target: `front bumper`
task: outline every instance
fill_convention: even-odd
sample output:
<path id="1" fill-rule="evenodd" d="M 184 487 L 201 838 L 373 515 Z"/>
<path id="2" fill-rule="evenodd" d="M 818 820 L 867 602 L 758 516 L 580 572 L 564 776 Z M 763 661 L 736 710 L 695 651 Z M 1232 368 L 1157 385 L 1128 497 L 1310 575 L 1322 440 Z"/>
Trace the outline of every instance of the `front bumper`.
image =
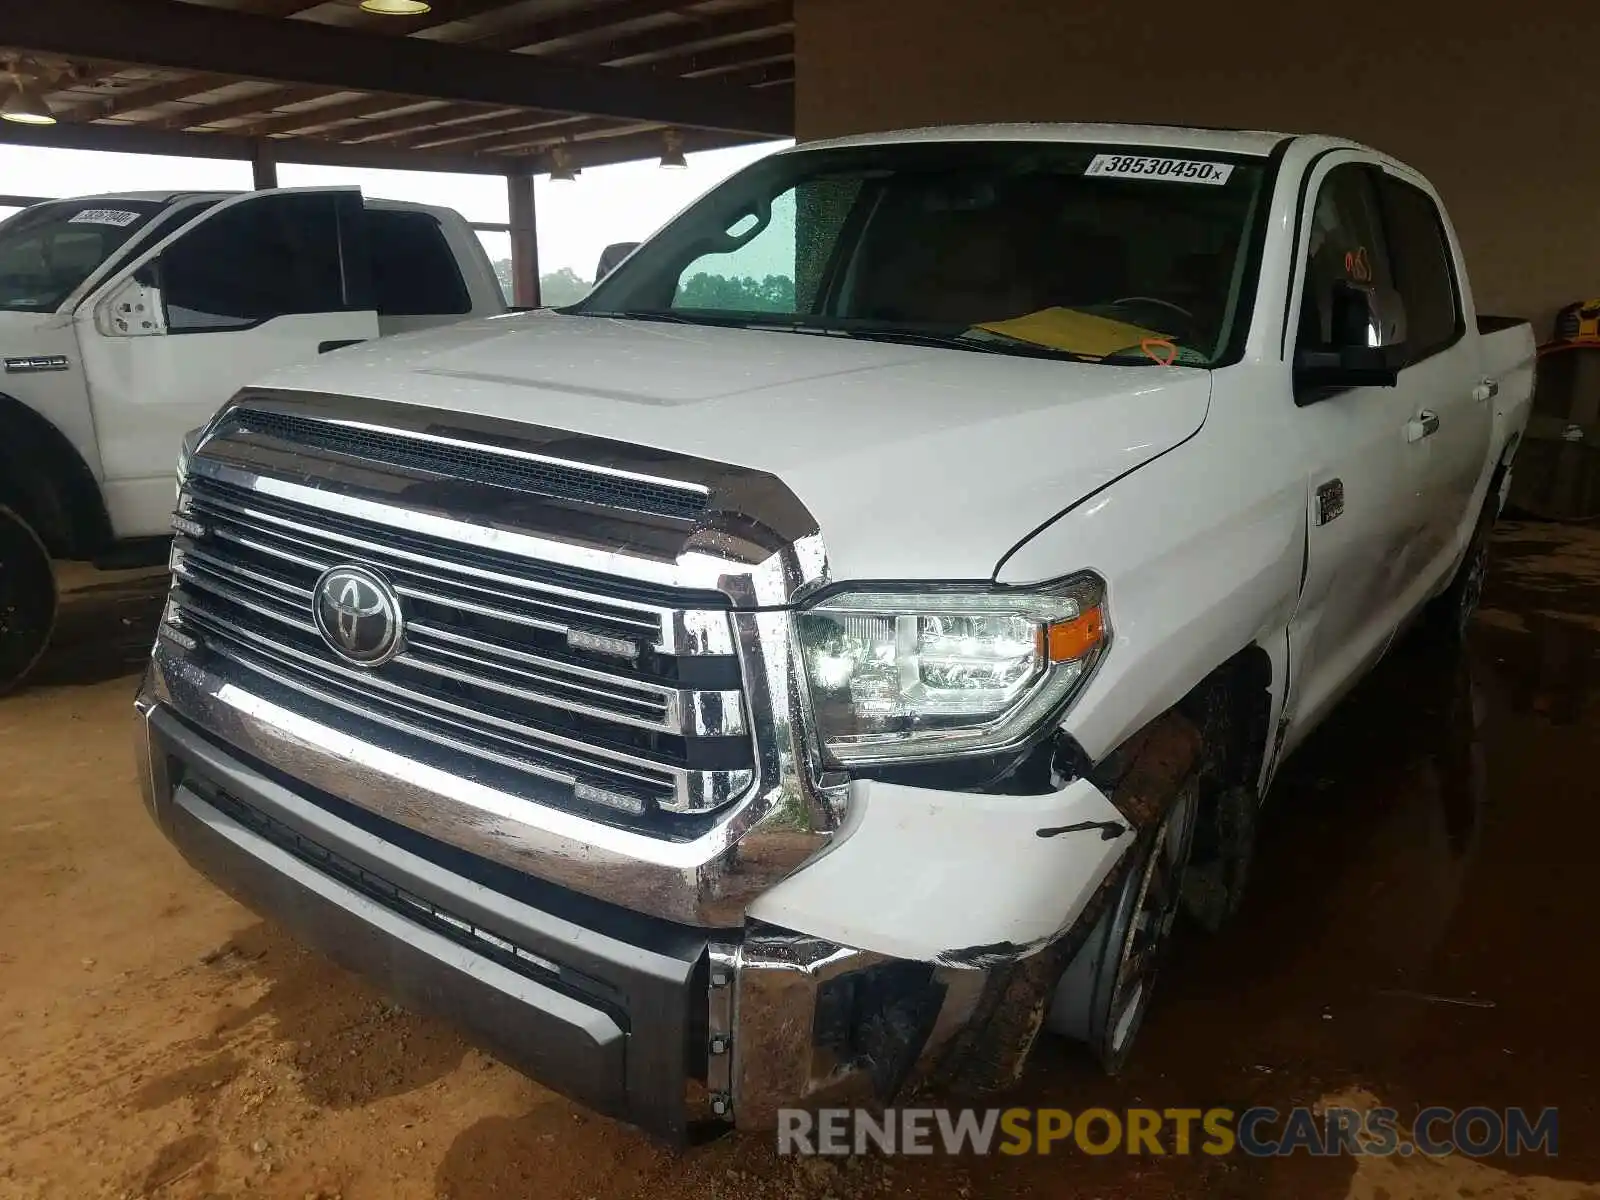
<path id="1" fill-rule="evenodd" d="M 407 1006 L 445 1017 L 503 1060 L 593 1108 L 675 1138 L 685 1132 L 684 1080 L 697 1072 L 695 997 L 703 995 L 705 932 L 617 910 L 571 893 L 472 865 L 473 878 L 440 846 L 324 798 L 307 799 L 233 754 L 160 706 L 141 714 L 141 757 L 147 802 L 162 830 L 194 867 L 246 905 Z"/>
<path id="2" fill-rule="evenodd" d="M 1007 1084 L 1020 1068 L 1056 979 L 1091 921 L 1129 838 L 1047 837 L 1045 828 L 1110 804 L 1088 783 L 1049 798 L 967 796 L 880 786 L 854 797 L 852 824 L 829 852 L 758 899 L 737 929 L 688 925 L 615 905 L 449 844 L 305 782 L 326 776 L 263 761 L 199 728 L 149 687 L 139 697 L 139 757 L 146 801 L 160 827 L 193 866 L 244 903 L 409 1007 L 443 1016 L 503 1060 L 589 1106 L 680 1142 L 698 1115 L 765 1129 L 785 1105 L 884 1102 L 924 1082 L 950 1082 L 975 1090 Z M 695 1080 L 706 1084 L 703 1102 L 692 1102 Z"/>

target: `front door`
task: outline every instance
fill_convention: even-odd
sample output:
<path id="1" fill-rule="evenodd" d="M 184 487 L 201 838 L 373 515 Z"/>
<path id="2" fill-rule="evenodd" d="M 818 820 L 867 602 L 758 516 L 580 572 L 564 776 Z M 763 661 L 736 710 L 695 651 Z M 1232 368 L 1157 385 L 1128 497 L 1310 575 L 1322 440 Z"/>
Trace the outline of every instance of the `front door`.
<path id="1" fill-rule="evenodd" d="M 164 526 L 172 503 L 171 478 L 183 434 L 206 421 L 234 392 L 274 368 L 313 358 L 326 345 L 376 338 L 378 327 L 366 270 L 362 200 L 358 189 L 288 189 L 253 193 L 225 200 L 118 272 L 79 306 L 75 318 L 111 510 L 117 517 L 119 536 L 145 534 Z"/>
<path id="2" fill-rule="evenodd" d="M 1406 594 L 1422 570 L 1429 523 L 1427 446 L 1407 436 L 1418 399 L 1407 386 L 1369 387 L 1297 395 L 1294 422 L 1307 471 L 1308 525 L 1302 596 L 1290 627 L 1291 688 L 1285 711 L 1290 722 L 1285 749 L 1299 741 L 1382 653 L 1403 612 Z M 1392 274 L 1370 166 L 1350 152 L 1325 159 L 1313 181 L 1300 241 L 1296 346 L 1316 348 L 1332 344 L 1333 295 L 1342 284 L 1392 290 Z M 1403 330 L 1373 331 L 1380 344 L 1399 341 Z"/>

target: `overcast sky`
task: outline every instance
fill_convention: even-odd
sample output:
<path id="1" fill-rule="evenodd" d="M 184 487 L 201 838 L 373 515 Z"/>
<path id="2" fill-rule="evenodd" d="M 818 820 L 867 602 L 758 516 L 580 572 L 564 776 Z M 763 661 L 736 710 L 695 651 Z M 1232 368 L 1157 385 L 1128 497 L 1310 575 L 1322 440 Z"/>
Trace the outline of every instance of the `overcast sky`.
<path id="1" fill-rule="evenodd" d="M 553 183 L 543 175 L 536 179 L 540 266 L 544 274 L 568 266 L 585 279 L 591 278 L 601 250 L 610 242 L 640 240 L 722 179 L 787 142 L 690 154 L 688 170 L 662 170 L 652 161 L 583 170 L 575 182 Z M 250 164 L 234 161 L 131 155 L 0 145 L 0 192 L 61 197 L 127 190 L 249 188 Z M 450 206 L 474 221 L 507 222 L 506 188 L 502 177 L 334 168 L 281 163 L 277 172 L 281 187 L 358 183 L 367 195 Z M 492 258 L 509 257 L 509 241 L 505 234 L 481 235 Z M 16 210 L 0 208 L 0 219 Z"/>

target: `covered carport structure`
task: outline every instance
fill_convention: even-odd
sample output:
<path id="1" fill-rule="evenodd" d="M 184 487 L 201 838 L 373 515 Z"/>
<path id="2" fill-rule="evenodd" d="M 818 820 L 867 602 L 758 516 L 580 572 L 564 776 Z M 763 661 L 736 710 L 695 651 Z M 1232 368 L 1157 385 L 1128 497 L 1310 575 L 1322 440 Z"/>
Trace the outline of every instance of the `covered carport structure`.
<path id="1" fill-rule="evenodd" d="M 669 165 L 685 153 L 793 135 L 794 20 L 791 0 L 430 0 L 319 0 L 0 0 L 0 95 L 25 108 L 47 108 L 54 125 L 0 121 L 0 143 L 232 159 L 252 162 L 256 187 L 275 186 L 277 162 L 502 175 L 507 180 L 509 220 L 502 228 L 511 238 L 515 304 L 539 303 L 533 175 L 543 172 L 565 177 L 587 167 L 659 156 Z M 18 181 L 6 181 L 0 202 L 26 200 Z"/>

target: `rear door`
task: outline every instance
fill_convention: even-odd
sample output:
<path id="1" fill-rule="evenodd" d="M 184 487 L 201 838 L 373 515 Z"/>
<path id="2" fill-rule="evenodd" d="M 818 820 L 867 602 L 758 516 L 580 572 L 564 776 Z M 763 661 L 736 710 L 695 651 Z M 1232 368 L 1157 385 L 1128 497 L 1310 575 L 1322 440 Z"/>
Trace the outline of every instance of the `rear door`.
<path id="1" fill-rule="evenodd" d="M 1487 379 L 1483 379 L 1477 340 L 1467 332 L 1473 326 L 1465 290 L 1457 276 L 1452 242 L 1440 206 L 1420 182 L 1387 170 L 1375 177 L 1394 280 L 1406 312 L 1405 354 L 1400 386 L 1417 404 L 1409 430 L 1423 448 L 1427 459 L 1429 520 L 1424 534 L 1419 576 L 1411 598 L 1418 601 L 1439 586 L 1454 567 L 1476 523 L 1481 501 L 1476 493 L 1483 476 L 1493 432 L 1494 411 Z"/>
<path id="2" fill-rule="evenodd" d="M 1306 470 L 1308 506 L 1305 573 L 1299 605 L 1290 627 L 1292 685 L 1285 712 L 1290 718 L 1290 749 L 1382 653 L 1405 609 L 1407 593 L 1423 566 L 1423 542 L 1433 514 L 1428 502 L 1429 462 L 1425 444 L 1408 440 L 1407 423 L 1424 401 L 1415 375 L 1395 387 L 1360 387 L 1296 395 L 1294 421 Z M 1393 280 L 1372 165 L 1350 151 L 1326 158 L 1312 178 L 1299 240 L 1295 345 L 1318 349 L 1331 343 L 1334 292 L 1344 284 L 1391 290 Z M 1374 334 L 1382 345 L 1399 341 L 1401 330 Z"/>
<path id="3" fill-rule="evenodd" d="M 377 316 L 371 297 L 362 203 L 358 188 L 266 190 L 227 199 L 133 260 L 86 299 L 74 314 L 108 490 L 121 492 L 128 512 L 170 505 L 170 479 L 183 433 L 204 422 L 235 390 L 274 368 L 314 357 L 322 348 L 377 337 Z"/>

